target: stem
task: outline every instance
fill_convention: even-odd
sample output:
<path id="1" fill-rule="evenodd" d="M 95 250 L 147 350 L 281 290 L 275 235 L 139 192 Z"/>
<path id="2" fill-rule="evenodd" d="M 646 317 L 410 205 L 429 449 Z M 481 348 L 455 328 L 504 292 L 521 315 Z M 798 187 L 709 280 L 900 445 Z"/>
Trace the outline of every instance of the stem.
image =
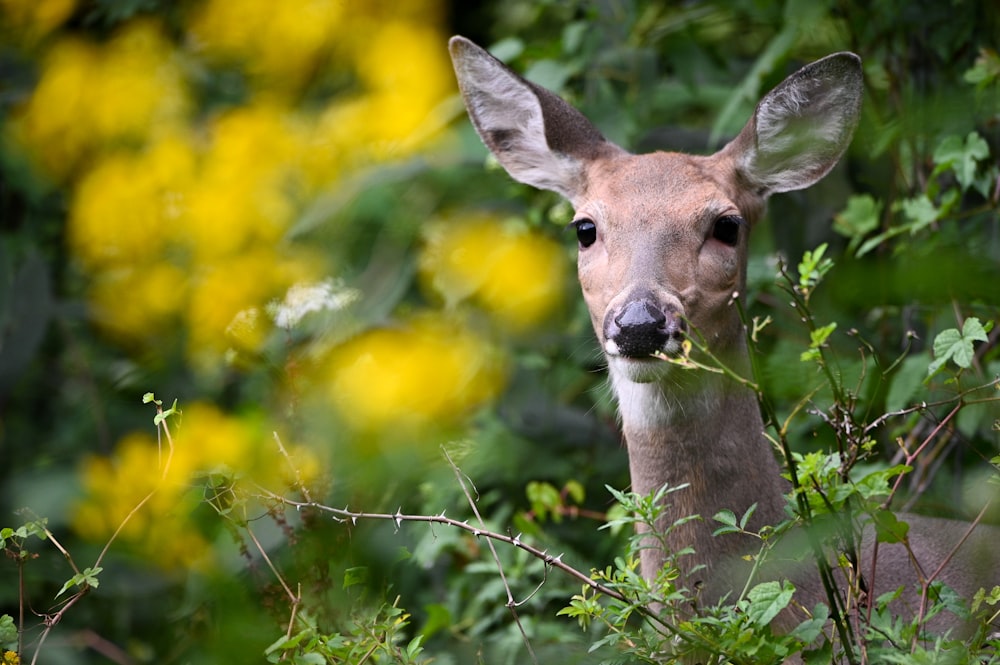
<path id="1" fill-rule="evenodd" d="M 506 574 L 492 539 L 487 539 L 487 544 L 495 562 L 503 585 L 507 595 L 507 606 L 522 635 L 522 639 L 533 663 L 538 665 L 538 661 L 526 632 L 517 613 L 516 608 L 518 604 L 515 600 L 507 580 Z M 461 471 L 451 458 L 446 449 L 442 446 L 442 451 L 449 464 L 452 468 L 458 482 L 480 526 L 485 528 L 485 523 L 479 511 L 476 503 L 472 497 L 467 487 Z"/>

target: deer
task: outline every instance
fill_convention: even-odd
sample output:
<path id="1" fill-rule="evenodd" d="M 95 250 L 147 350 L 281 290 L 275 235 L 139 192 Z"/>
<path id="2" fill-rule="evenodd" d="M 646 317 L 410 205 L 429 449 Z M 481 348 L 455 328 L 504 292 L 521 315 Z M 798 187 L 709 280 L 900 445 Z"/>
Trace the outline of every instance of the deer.
<path id="1" fill-rule="evenodd" d="M 662 359 L 682 356 L 686 339 L 696 332 L 714 355 L 745 376 L 750 368 L 745 327 L 736 305 L 744 300 L 749 235 L 772 194 L 808 188 L 829 173 L 847 149 L 860 115 L 864 80 L 859 56 L 849 52 L 835 53 L 802 67 L 762 97 L 740 134 L 711 156 L 673 152 L 631 153 L 607 140 L 588 119 L 556 94 L 525 79 L 468 39 L 455 35 L 448 44 L 460 92 L 472 122 L 483 143 L 513 179 L 539 189 L 556 192 L 571 204 L 578 249 L 578 278 L 617 403 L 628 460 L 632 492 L 646 496 L 666 486 L 685 488 L 670 494 L 670 504 L 657 528 L 665 533 L 666 547 L 645 547 L 639 551 L 641 575 L 652 583 L 672 552 L 694 548 L 682 561 L 687 583 L 698 588 L 701 599 L 712 603 L 745 584 L 737 564 L 760 545 L 735 533 L 714 537 L 711 517 L 726 509 L 740 516 L 754 505 L 751 528 L 774 525 L 786 518 L 786 494 L 790 489 L 768 440 L 756 393 L 723 373 L 687 372 Z M 1000 583 L 1000 528 L 908 514 L 909 545 L 879 543 L 866 528 L 856 571 L 870 599 L 903 586 L 907 591 L 891 606 L 912 617 L 919 605 L 918 581 L 932 575 L 968 598 L 981 587 Z M 828 599 L 814 565 L 790 570 L 799 607 L 809 608 Z M 961 621 L 943 612 L 934 627 L 960 630 Z M 786 630 L 802 619 L 781 614 L 779 622 Z M 681 517 L 703 516 L 666 529 Z"/>

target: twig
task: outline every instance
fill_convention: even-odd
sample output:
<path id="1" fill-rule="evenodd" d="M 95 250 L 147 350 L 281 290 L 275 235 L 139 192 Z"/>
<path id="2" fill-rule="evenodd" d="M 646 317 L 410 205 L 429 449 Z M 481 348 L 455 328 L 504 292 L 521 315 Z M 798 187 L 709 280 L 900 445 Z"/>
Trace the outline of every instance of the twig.
<path id="1" fill-rule="evenodd" d="M 250 527 L 249 521 L 245 521 L 244 528 L 269 568 L 285 592 L 289 599 L 291 606 L 291 612 L 287 630 L 286 631 L 286 638 L 291 638 L 298 609 L 301 603 L 301 586 L 298 587 L 299 594 L 294 594 L 270 558 Z"/>
<path id="2" fill-rule="evenodd" d="M 45 628 L 40 636 L 31 661 L 31 665 L 36 665 L 40 653 L 43 645 L 52 630 L 61 620 L 67 611 L 81 599 L 89 591 L 90 587 L 84 586 L 81 590 L 68 599 L 61 609 L 54 615 L 51 616 L 45 615 Z"/>
<path id="3" fill-rule="evenodd" d="M 164 418 L 161 404 L 157 403 L 156 408 L 158 417 L 158 436 L 161 429 L 167 439 L 169 448 L 166 462 L 162 464 L 161 476 L 157 484 L 123 519 L 108 540 L 95 561 L 93 568 L 99 568 L 102 561 L 113 543 L 133 516 L 147 503 L 153 498 L 167 478 L 174 452 L 174 446 L 171 434 Z M 81 599 L 92 588 L 84 583 L 79 591 L 71 597 L 55 615 L 46 616 L 45 627 L 40 636 L 31 661 L 31 665 L 35 665 L 43 645 L 51 631 L 61 620 L 65 613 Z M 53 538 L 53 542 L 66 558 L 76 574 L 80 574 L 68 552 Z M 45 529 L 46 534 L 52 539 L 51 532 Z"/>
<path id="4" fill-rule="evenodd" d="M 308 501 L 312 501 L 309 491 L 302 479 L 299 469 L 293 462 L 289 454 L 283 445 L 278 433 L 275 431 L 273 434 L 276 444 L 280 452 L 285 459 L 289 467 L 294 474 L 297 489 L 301 492 L 304 498 Z"/>
<path id="5" fill-rule="evenodd" d="M 352 511 L 347 508 L 338 509 L 315 502 L 295 501 L 260 487 L 263 497 L 282 504 L 294 507 L 298 511 L 305 509 L 312 509 L 331 514 L 336 521 L 354 524 L 363 519 L 386 520 L 394 522 L 397 528 L 404 522 L 420 522 L 447 525 L 467 532 L 477 537 L 484 537 L 493 541 L 502 542 L 522 550 L 582 582 L 595 591 L 614 599 L 627 603 L 632 602 L 625 595 L 596 581 L 586 574 L 563 562 L 560 555 L 554 556 L 521 540 L 521 534 L 513 536 L 470 525 L 467 520 L 463 521 L 448 517 L 443 512 L 439 515 L 405 514 L 398 510 L 394 513 L 379 513 L 360 511 Z"/>
<path id="6" fill-rule="evenodd" d="M 141 508 L 153 498 L 167 478 L 171 465 L 174 453 L 174 443 L 165 419 L 160 419 L 158 431 L 162 431 L 168 442 L 168 452 L 166 461 L 163 463 L 159 482 L 137 505 L 133 507 L 121 522 L 108 540 L 94 563 L 94 568 L 98 567 L 113 543 L 130 520 Z M 161 404 L 156 404 L 157 415 L 162 417 L 163 413 Z"/>
<path id="7" fill-rule="evenodd" d="M 507 595 L 507 606 L 522 636 L 523 641 L 533 663 L 538 665 L 538 661 L 516 609 L 518 605 L 514 598 L 506 577 L 502 564 L 492 539 L 487 539 L 487 545 L 495 562 L 503 585 Z M 476 503 L 468 489 L 461 471 L 452 459 L 446 449 L 442 447 L 442 452 L 451 467 L 462 490 L 480 526 L 485 528 L 485 523 L 479 511 Z"/>
<path id="8" fill-rule="evenodd" d="M 974 529 L 978 526 L 988 509 L 991 502 L 987 501 L 976 517 L 970 524 L 963 535 L 933 572 L 922 584 L 920 606 L 917 617 L 921 624 L 927 609 L 927 604 L 930 587 L 933 582 L 942 572 L 951 561 L 957 552 L 971 535 Z M 911 653 L 916 647 L 916 643 L 918 635 L 915 635 L 913 643 L 911 647 Z"/>

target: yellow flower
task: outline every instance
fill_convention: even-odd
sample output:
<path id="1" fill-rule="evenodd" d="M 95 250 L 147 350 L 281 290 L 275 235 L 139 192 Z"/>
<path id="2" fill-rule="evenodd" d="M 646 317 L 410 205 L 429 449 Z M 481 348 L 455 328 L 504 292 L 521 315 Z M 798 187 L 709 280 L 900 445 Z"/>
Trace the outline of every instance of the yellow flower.
<path id="1" fill-rule="evenodd" d="M 296 91 L 316 70 L 316 66 L 327 51 L 341 20 L 343 5 L 342 0 L 283 0 L 277 3 L 266 0 L 209 0 L 194 16 L 189 27 L 195 43 L 211 58 L 223 61 L 242 62 L 250 73 L 270 89 Z"/>
<path id="2" fill-rule="evenodd" d="M 173 131 L 188 108 L 188 96 L 180 71 L 171 58 L 172 48 L 155 23 L 134 20 L 106 44 L 100 46 L 79 39 L 67 38 L 57 43 L 46 56 L 38 85 L 27 102 L 14 116 L 11 130 L 14 140 L 26 150 L 49 176 L 60 180 L 70 174 L 88 153 L 111 143 L 141 144 L 154 132 Z"/>
<path id="3" fill-rule="evenodd" d="M 275 288 L 273 274 L 273 255 L 264 252 L 236 255 L 217 264 L 203 266 L 191 284 L 191 298 L 186 315 L 190 338 L 191 350 L 195 355 L 223 351 L 229 346 L 227 331 L 234 320 L 242 311 L 262 306 L 272 294 Z M 254 346 L 261 339 L 254 337 L 247 346 Z"/>
<path id="4" fill-rule="evenodd" d="M 295 207 L 292 197 L 298 177 L 302 143 L 296 123 L 277 107 L 256 105 L 228 112 L 213 123 L 210 146 L 203 158 L 199 177 L 188 198 L 177 238 L 191 249 L 196 261 L 205 262 L 246 250 L 256 244 L 272 245 L 282 237 L 294 215 Z"/>
<path id="5" fill-rule="evenodd" d="M 152 436 L 145 433 L 133 433 L 123 438 L 118 444 L 113 458 L 93 457 L 84 462 L 82 477 L 85 499 L 75 507 L 72 516 L 73 528 L 83 537 L 96 542 L 105 542 L 121 527 L 118 538 L 138 555 L 167 569 L 192 566 L 200 562 L 209 551 L 208 545 L 192 527 L 189 518 L 193 505 L 184 485 L 174 474 L 166 474 L 169 452 L 165 442 L 161 448 Z"/>
<path id="6" fill-rule="evenodd" d="M 174 61 L 173 47 L 157 24 L 150 21 L 131 21 L 102 49 L 98 79 L 90 82 L 94 86 L 89 96 L 89 115 L 98 138 L 102 142 L 114 140 L 131 140 L 141 142 L 154 132 L 173 131 L 186 113 L 189 103 L 186 87 L 180 70 Z"/>
<path id="7" fill-rule="evenodd" d="M 470 298 L 493 314 L 502 322 L 516 330 L 539 324 L 560 304 L 566 283 L 567 263 L 562 248 L 557 244 L 516 224 L 505 224 L 496 219 L 481 216 L 463 223 L 443 222 L 430 227 L 425 250 L 419 258 L 423 280 L 443 297 L 448 307 Z"/>
<path id="8" fill-rule="evenodd" d="M 224 413 L 211 403 L 197 402 L 183 407 L 182 418 L 174 429 L 175 450 L 170 475 L 177 478 L 188 478 L 197 473 L 206 473 L 216 471 L 226 471 L 249 475 L 260 466 L 258 462 L 267 451 L 262 448 L 261 434 L 240 420 Z"/>
<path id="9" fill-rule="evenodd" d="M 252 477 L 266 482 L 280 475 L 282 469 L 275 449 L 263 440 L 264 427 L 259 423 L 245 421 L 227 414 L 209 403 L 194 403 L 185 407 L 180 418 L 169 422 L 174 446 L 170 452 L 165 436 L 161 444 L 151 435 L 144 432 L 131 433 L 120 440 L 112 457 L 90 457 L 82 467 L 83 500 L 75 506 L 71 521 L 77 532 L 92 541 L 104 542 L 124 524 L 118 536 L 131 550 L 165 568 L 201 566 L 210 564 L 211 550 L 190 517 L 203 496 L 196 488 L 199 475 L 221 472 L 236 477 Z"/>
<path id="10" fill-rule="evenodd" d="M 404 154 L 416 147 L 426 138 L 427 131 L 420 131 L 425 124 L 433 123 L 432 112 L 444 99 L 455 91 L 454 79 L 445 49 L 441 47 L 443 37 L 439 30 L 423 27 L 413 23 L 390 22 L 382 27 L 373 35 L 369 47 L 360 54 L 358 66 L 359 73 L 369 93 L 367 128 L 377 153 L 386 156 L 400 151 Z"/>
<path id="11" fill-rule="evenodd" d="M 447 120 L 439 111 L 442 102 L 455 92 L 454 76 L 446 54 L 441 2 L 414 0 L 406 3 L 384 4 L 373 3 L 357 7 L 343 17 L 343 25 L 338 32 L 336 53 L 347 67 L 356 71 L 357 89 L 333 98 L 316 120 L 305 162 L 311 183 L 322 184 L 338 176 L 346 169 L 385 159 L 402 159 L 425 146 Z"/>
<path id="12" fill-rule="evenodd" d="M 20 665 L 20 658 L 18 654 L 13 651 L 9 650 L 4 652 L 0 661 L 3 665 Z"/>
<path id="13" fill-rule="evenodd" d="M 406 432 L 431 426 L 457 422 L 472 409 L 494 397 L 501 387 L 503 374 L 495 353 L 482 341 L 471 333 L 445 321 L 424 318 L 404 328 L 372 330 L 336 350 L 331 366 L 330 394 L 341 417 L 353 427 L 362 430 L 393 430 Z"/>
<path id="14" fill-rule="evenodd" d="M 46 173 L 56 178 L 62 178 L 68 174 L 82 155 L 93 143 L 93 135 L 86 120 L 90 98 L 90 87 L 99 74 L 99 52 L 92 44 L 73 38 L 65 38 L 55 45 L 44 59 L 38 84 L 26 105 L 14 114 L 10 130 L 15 141 L 23 147 Z"/>
<path id="15" fill-rule="evenodd" d="M 186 205 L 187 191 L 195 177 L 196 156 L 188 142 L 171 134 L 160 139 L 143 152 L 136 154 L 121 152 L 111 153 L 100 160 L 82 177 L 74 192 L 69 215 L 69 239 L 75 255 L 82 260 L 85 268 L 92 271 L 121 266 L 139 266 L 161 255 L 169 241 L 177 241 L 178 223 Z"/>
<path id="16" fill-rule="evenodd" d="M 108 333 L 123 341 L 156 340 L 176 317 L 185 301 L 187 285 L 185 272 L 168 262 L 160 260 L 150 264 L 103 272 L 92 280 L 88 295 L 96 323 Z"/>
<path id="17" fill-rule="evenodd" d="M 9 28 L 12 36 L 26 42 L 30 42 L 40 39 L 64 23 L 72 13 L 76 5 L 76 0 L 0 0 L 0 18 Z"/>

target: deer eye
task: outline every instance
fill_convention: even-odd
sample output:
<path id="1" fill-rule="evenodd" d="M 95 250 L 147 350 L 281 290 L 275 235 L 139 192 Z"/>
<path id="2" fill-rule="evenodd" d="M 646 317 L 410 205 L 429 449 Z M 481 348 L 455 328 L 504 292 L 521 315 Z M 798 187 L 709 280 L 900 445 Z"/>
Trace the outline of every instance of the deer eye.
<path id="1" fill-rule="evenodd" d="M 595 243 L 597 238 L 597 231 L 596 226 L 592 220 L 585 218 L 573 221 L 572 224 L 576 231 L 578 241 L 581 248 L 585 248 L 589 247 Z"/>
<path id="2" fill-rule="evenodd" d="M 718 218 L 715 222 L 712 231 L 712 237 L 721 242 L 731 247 L 737 245 L 739 238 L 740 228 L 746 224 L 743 218 L 735 215 L 728 215 Z"/>

